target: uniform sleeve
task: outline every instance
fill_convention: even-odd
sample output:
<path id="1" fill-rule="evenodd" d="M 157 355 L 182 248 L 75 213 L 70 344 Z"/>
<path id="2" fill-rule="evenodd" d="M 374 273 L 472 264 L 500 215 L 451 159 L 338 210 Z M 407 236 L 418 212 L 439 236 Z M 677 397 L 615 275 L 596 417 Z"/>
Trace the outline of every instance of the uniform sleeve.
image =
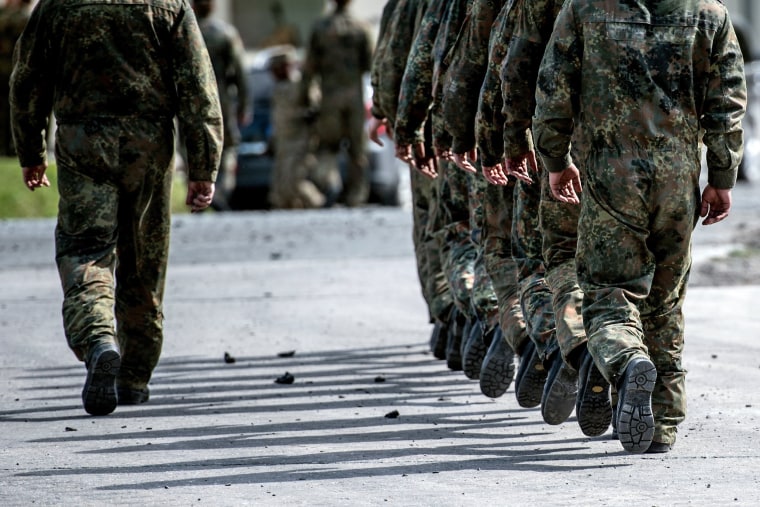
<path id="1" fill-rule="evenodd" d="M 561 172 L 573 162 L 570 153 L 570 141 L 574 127 L 575 105 L 580 92 L 580 66 L 582 51 L 582 42 L 580 29 L 576 25 L 571 2 L 567 1 L 563 6 L 557 18 L 552 35 L 541 62 L 538 75 L 536 93 L 536 107 L 533 122 L 533 135 L 536 149 L 548 170 L 552 172 Z"/>
<path id="2" fill-rule="evenodd" d="M 461 34 L 451 51 L 450 62 L 443 86 L 442 110 L 443 126 L 452 138 L 452 150 L 456 153 L 466 153 L 475 147 L 475 118 L 480 90 L 487 70 L 489 39 L 493 23 L 497 13 L 498 3 L 491 0 L 475 0 L 464 22 Z"/>
<path id="3" fill-rule="evenodd" d="M 520 2 L 516 3 L 515 26 L 501 70 L 504 124 L 503 141 L 506 158 L 512 158 L 526 154 L 531 148 L 530 131 L 535 104 L 535 92 L 538 69 L 547 43 L 552 31 L 555 13 L 553 9 L 554 0 L 538 0 L 531 2 Z"/>
<path id="4" fill-rule="evenodd" d="M 487 166 L 494 166 L 502 160 L 504 155 L 503 136 L 504 121 L 502 111 L 503 100 L 501 90 L 500 68 L 509 43 L 511 31 L 511 20 L 513 0 L 507 0 L 500 11 L 494 24 L 489 44 L 489 49 L 487 69 L 479 94 L 475 124 L 475 135 L 482 165 Z"/>
<path id="5" fill-rule="evenodd" d="M 174 64 L 173 73 L 179 101 L 178 114 L 179 127 L 185 142 L 189 179 L 195 181 L 215 181 L 220 160 L 223 141 L 223 123 L 216 82 L 209 56 L 194 14 L 190 10 L 186 10 L 179 20 L 174 39 L 173 58 Z"/>
<path id="6" fill-rule="evenodd" d="M 244 60 L 244 46 L 238 32 L 235 30 L 231 39 L 231 68 L 230 70 L 237 93 L 237 110 L 238 118 L 244 117 L 251 110 L 250 95 L 248 88 L 248 80 L 245 69 Z"/>
<path id="7" fill-rule="evenodd" d="M 399 101 L 394 131 L 394 137 L 397 144 L 408 145 L 424 142 L 424 134 L 420 132 L 420 128 L 426 121 L 432 100 L 433 62 L 433 47 L 440 23 L 446 2 L 440 1 L 431 4 L 423 19 L 421 26 L 409 54 L 400 89 Z"/>
<path id="8" fill-rule="evenodd" d="M 735 184 L 737 176 L 737 169 L 742 157 L 743 149 L 743 134 L 741 122 L 746 109 L 747 95 L 743 61 L 737 38 L 729 18 L 727 16 L 724 24 L 715 37 L 706 96 L 700 125 L 705 129 L 703 140 L 707 150 L 708 183 L 716 188 L 732 188 Z"/>
<path id="9" fill-rule="evenodd" d="M 375 50 L 370 67 L 370 82 L 373 89 L 371 112 L 374 117 L 379 119 L 383 119 L 387 117 L 387 113 L 383 109 L 380 95 L 380 91 L 382 79 L 382 74 L 387 65 L 389 39 L 392 33 L 390 28 L 395 9 L 398 4 L 398 0 L 392 0 L 386 3 L 382 12 L 377 41 Z"/>
<path id="10" fill-rule="evenodd" d="M 40 4 L 34 10 L 26 27 L 19 39 L 14 52 L 14 69 L 11 76 L 9 98 L 11 113 L 11 126 L 18 157 L 22 167 L 28 167 L 42 164 L 46 159 L 46 139 L 48 119 L 52 111 L 54 92 L 53 68 L 45 62 L 58 61 L 53 45 L 47 44 L 54 39 L 52 28 L 44 24 Z"/>

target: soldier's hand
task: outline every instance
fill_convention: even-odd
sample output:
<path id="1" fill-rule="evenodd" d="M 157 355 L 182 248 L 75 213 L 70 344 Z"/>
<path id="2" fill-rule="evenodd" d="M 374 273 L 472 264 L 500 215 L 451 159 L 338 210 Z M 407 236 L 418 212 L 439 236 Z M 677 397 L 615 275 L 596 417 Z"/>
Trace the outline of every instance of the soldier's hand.
<path id="1" fill-rule="evenodd" d="M 44 187 L 49 187 L 50 183 L 45 173 L 47 166 L 46 162 L 39 165 L 22 168 L 22 174 L 25 184 L 30 191 L 34 191 L 35 188 Z"/>
<path id="2" fill-rule="evenodd" d="M 528 184 L 532 184 L 533 180 L 530 175 L 530 172 L 538 173 L 538 166 L 535 154 L 532 150 L 528 152 L 516 157 L 505 159 L 505 171 L 507 175 L 510 175 Z"/>
<path id="3" fill-rule="evenodd" d="M 435 158 L 439 160 L 445 160 L 449 161 L 454 162 L 454 157 L 452 151 L 448 148 L 435 147 L 434 150 L 435 154 Z"/>
<path id="4" fill-rule="evenodd" d="M 212 201 L 215 189 L 214 183 L 209 181 L 188 181 L 188 187 L 186 203 L 191 209 L 193 213 L 201 211 L 209 207 Z"/>
<path id="5" fill-rule="evenodd" d="M 701 224 L 710 225 L 722 221 L 728 216 L 732 201 L 731 189 L 718 189 L 708 184 L 703 191 L 700 212 L 701 217 L 706 217 Z"/>
<path id="6" fill-rule="evenodd" d="M 456 164 L 459 168 L 467 172 L 473 173 L 477 173 L 477 168 L 471 163 L 477 161 L 477 150 L 473 148 L 473 149 L 465 153 L 454 153 L 453 157 Z"/>
<path id="7" fill-rule="evenodd" d="M 564 203 L 577 204 L 581 203 L 578 195 L 582 190 L 579 170 L 572 164 L 561 172 L 549 172 L 549 178 L 550 188 L 553 196 L 559 201 Z"/>
<path id="8" fill-rule="evenodd" d="M 508 177 L 506 173 L 502 164 L 498 164 L 494 166 L 482 166 L 482 172 L 487 181 L 492 184 L 497 185 L 503 186 L 508 184 Z"/>
<path id="9" fill-rule="evenodd" d="M 437 158 L 434 156 L 429 156 L 426 152 L 425 147 L 423 143 L 417 143 L 412 147 L 413 153 L 413 163 L 416 168 L 425 175 L 431 178 L 435 178 L 438 176 L 437 167 Z"/>
<path id="10" fill-rule="evenodd" d="M 385 146 L 379 136 L 379 132 L 381 128 L 386 127 L 388 123 L 387 119 L 379 119 L 372 116 L 369 121 L 368 128 L 368 135 L 369 139 L 375 143 L 380 146 Z"/>

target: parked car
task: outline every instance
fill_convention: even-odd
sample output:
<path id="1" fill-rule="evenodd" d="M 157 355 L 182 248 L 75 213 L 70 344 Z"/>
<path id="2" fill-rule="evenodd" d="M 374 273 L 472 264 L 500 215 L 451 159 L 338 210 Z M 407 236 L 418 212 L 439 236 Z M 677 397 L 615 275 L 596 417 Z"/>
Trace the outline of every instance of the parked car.
<path id="1" fill-rule="evenodd" d="M 274 154 L 271 148 L 272 128 L 270 118 L 272 93 L 274 86 L 274 81 L 268 69 L 270 57 L 280 52 L 283 48 L 269 48 L 250 55 L 246 65 L 249 78 L 251 101 L 254 110 L 252 122 L 241 129 L 241 143 L 239 147 L 236 187 L 230 199 L 232 209 L 268 209 L 270 205 L 267 195 L 269 191 L 274 163 Z M 369 202 L 389 206 L 398 206 L 400 202 L 401 171 L 407 167 L 395 157 L 395 149 L 391 140 L 385 136 L 383 148 L 371 142 L 367 142 L 367 157 L 369 162 L 370 182 L 370 191 Z M 371 99 L 371 88 L 368 77 L 365 81 L 365 98 Z M 341 162 L 341 170 L 345 176 L 345 161 Z"/>

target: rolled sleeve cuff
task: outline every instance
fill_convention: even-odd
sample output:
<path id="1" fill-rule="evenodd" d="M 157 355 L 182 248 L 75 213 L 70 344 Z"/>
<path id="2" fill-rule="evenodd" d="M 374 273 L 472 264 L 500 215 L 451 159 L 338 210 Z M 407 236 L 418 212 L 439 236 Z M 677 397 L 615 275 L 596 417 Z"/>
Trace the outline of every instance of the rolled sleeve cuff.
<path id="1" fill-rule="evenodd" d="M 541 159 L 545 166 L 548 171 L 556 173 L 561 172 L 571 165 L 572 165 L 572 158 L 569 154 L 562 157 L 555 158 L 540 154 Z"/>

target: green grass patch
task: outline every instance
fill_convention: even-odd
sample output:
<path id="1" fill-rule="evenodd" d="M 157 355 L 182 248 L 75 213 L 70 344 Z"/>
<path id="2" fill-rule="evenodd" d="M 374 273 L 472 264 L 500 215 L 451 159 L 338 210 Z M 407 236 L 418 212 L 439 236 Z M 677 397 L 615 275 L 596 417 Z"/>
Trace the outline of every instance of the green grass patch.
<path id="1" fill-rule="evenodd" d="M 729 253 L 730 258 L 740 259 L 744 259 L 756 257 L 760 256 L 760 249 L 753 247 L 749 247 L 739 250 L 734 250 Z"/>
<path id="2" fill-rule="evenodd" d="M 57 216 L 58 199 L 57 184 L 57 169 L 54 163 L 45 171 L 51 184 L 50 188 L 40 188 L 32 192 L 27 189 L 23 182 L 21 170 L 17 159 L 0 157 L 0 172 L 4 183 L 0 187 L 0 219 L 23 218 L 44 218 Z M 183 203 L 186 196 L 186 185 L 184 177 L 178 174 L 174 178 L 172 193 L 172 212 L 176 214 L 188 213 L 188 207 Z"/>

